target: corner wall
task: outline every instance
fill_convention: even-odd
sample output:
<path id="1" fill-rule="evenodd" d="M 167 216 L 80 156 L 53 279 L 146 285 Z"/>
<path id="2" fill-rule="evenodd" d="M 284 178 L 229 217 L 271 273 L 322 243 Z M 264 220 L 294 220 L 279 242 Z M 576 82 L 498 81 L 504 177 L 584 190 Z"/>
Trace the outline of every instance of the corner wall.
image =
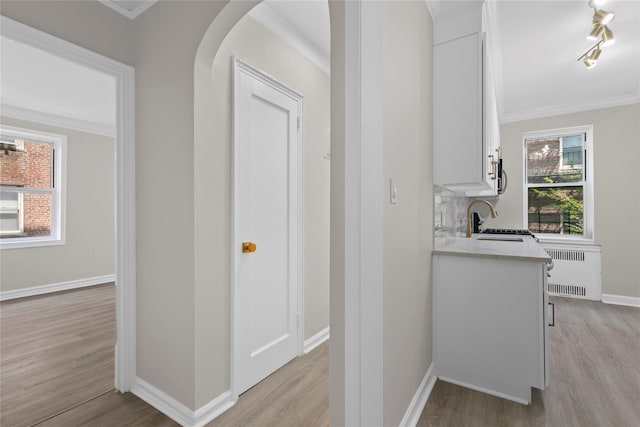
<path id="1" fill-rule="evenodd" d="M 385 3 L 384 42 L 384 181 L 382 190 L 384 195 L 384 407 L 384 425 L 399 425 L 432 360 L 432 346 L 431 253 L 433 246 L 432 114 L 432 21 L 424 2 L 408 1 L 390 1 Z M 389 179 L 394 179 L 399 191 L 397 205 L 389 202 Z"/>
<path id="2" fill-rule="evenodd" d="M 594 191 L 595 241 L 602 245 L 602 293 L 639 298 L 640 294 L 640 224 L 640 180 L 637 175 L 637 163 L 640 158 L 640 104 L 631 105 L 503 124 L 501 128 L 501 143 L 505 168 L 509 174 L 509 187 L 505 194 L 501 196 L 497 204 L 499 215 L 496 219 L 487 219 L 484 227 L 522 228 L 524 207 L 524 147 L 521 135 L 525 132 L 592 124 L 594 133 Z"/>

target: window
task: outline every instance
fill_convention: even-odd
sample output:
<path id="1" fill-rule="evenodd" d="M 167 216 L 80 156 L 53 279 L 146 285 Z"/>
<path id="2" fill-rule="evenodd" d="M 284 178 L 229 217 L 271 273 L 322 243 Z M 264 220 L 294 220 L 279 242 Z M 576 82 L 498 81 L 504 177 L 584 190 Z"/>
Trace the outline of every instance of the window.
<path id="1" fill-rule="evenodd" d="M 0 130 L 0 248 L 11 248 L 64 244 L 64 156 L 66 148 L 66 140 L 64 136 L 1 125 Z"/>
<path id="2" fill-rule="evenodd" d="M 528 133 L 524 135 L 526 171 L 525 184 L 526 188 L 525 201 L 525 220 L 529 230 L 543 238 L 574 238 L 593 239 L 593 196 L 592 125 L 579 127 Z"/>

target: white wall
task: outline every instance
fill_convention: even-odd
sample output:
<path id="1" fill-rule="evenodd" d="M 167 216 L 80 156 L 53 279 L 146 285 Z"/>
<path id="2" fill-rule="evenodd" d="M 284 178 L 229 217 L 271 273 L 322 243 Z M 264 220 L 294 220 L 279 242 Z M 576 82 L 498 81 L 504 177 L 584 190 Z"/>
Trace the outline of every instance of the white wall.
<path id="1" fill-rule="evenodd" d="M 432 360 L 432 320 L 430 255 L 433 243 L 432 138 L 432 22 L 424 2 L 408 1 L 390 1 L 385 3 L 384 40 L 384 172 L 385 180 L 382 190 L 385 195 L 384 228 L 384 425 L 398 425 Z M 393 177 L 399 190 L 397 205 L 389 204 L 389 181 Z"/>
<path id="2" fill-rule="evenodd" d="M 484 227 L 523 228 L 524 196 L 523 184 L 524 146 L 521 135 L 525 132 L 593 124 L 595 223 L 595 241 L 602 245 L 602 293 L 640 298 L 640 182 L 637 163 L 640 158 L 640 104 L 624 106 L 503 124 L 501 128 L 501 142 L 505 167 L 509 175 L 509 188 L 496 204 L 500 215 L 495 219 L 486 219 Z"/>
<path id="3" fill-rule="evenodd" d="M 27 129 L 54 133 L 67 136 L 66 228 L 65 245 L 14 249 L 2 249 L 0 256 L 0 291 L 6 291 L 65 282 L 115 274 L 115 179 L 114 156 L 115 145 L 114 138 L 4 117 L 0 119 L 3 124 Z"/>

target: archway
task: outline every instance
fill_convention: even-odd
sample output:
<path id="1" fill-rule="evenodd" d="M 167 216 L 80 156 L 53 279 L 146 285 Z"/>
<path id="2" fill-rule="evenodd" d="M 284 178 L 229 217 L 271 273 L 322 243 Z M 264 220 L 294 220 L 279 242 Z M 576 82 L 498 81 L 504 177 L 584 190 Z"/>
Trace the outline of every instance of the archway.
<path id="1" fill-rule="evenodd" d="M 380 34 L 382 8 L 374 3 L 346 2 L 330 2 L 331 34 L 331 303 L 331 402 L 332 424 L 382 423 L 382 308 L 382 195 L 379 190 L 383 175 L 382 154 L 382 69 L 381 65 L 382 41 Z M 232 359 L 230 355 L 230 241 L 228 230 L 230 219 L 229 204 L 231 189 L 229 166 L 230 155 L 228 141 L 221 142 L 211 120 L 201 112 L 212 111 L 211 97 L 212 83 L 210 76 L 215 57 L 225 36 L 241 18 L 259 2 L 239 2 L 231 1 L 219 14 L 204 35 L 196 54 L 194 77 L 194 106 L 195 266 L 196 309 L 194 314 L 196 334 L 196 407 L 201 407 L 214 396 L 226 395 L 232 405 L 230 377 Z M 216 223 L 216 228 L 205 235 L 198 233 L 207 220 Z M 206 202 L 205 192 L 222 202 L 215 206 Z M 215 154 L 207 149 L 218 143 L 224 148 Z M 204 167 L 211 172 L 208 180 L 203 178 Z M 365 139 L 368 152 L 361 149 Z"/>

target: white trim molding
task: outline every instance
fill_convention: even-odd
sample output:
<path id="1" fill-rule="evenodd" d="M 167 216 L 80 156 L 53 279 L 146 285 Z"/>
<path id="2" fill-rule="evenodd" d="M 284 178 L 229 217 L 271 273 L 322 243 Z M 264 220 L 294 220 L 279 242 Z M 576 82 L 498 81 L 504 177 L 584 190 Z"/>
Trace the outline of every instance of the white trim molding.
<path id="1" fill-rule="evenodd" d="M 158 0 L 145 0 L 138 2 L 139 4 L 132 9 L 130 9 L 121 5 L 123 1 L 117 2 L 110 0 L 98 0 L 99 2 L 117 12 L 132 20 L 136 18 L 150 7 L 154 5 Z"/>
<path id="2" fill-rule="evenodd" d="M 129 391 L 135 375 L 136 351 L 136 269 L 135 162 L 135 72 L 133 67 L 114 60 L 6 17 L 0 16 L 0 32 L 4 36 L 108 75 L 114 77 L 116 84 L 116 130 L 115 134 L 116 164 L 116 277 L 117 287 L 116 304 L 117 340 L 115 352 L 115 388 L 122 392 Z"/>
<path id="3" fill-rule="evenodd" d="M 304 346 L 303 351 L 305 355 L 310 352 L 329 339 L 329 332 L 330 328 L 326 327 L 308 339 L 304 341 Z"/>
<path id="4" fill-rule="evenodd" d="M 602 302 L 608 304 L 627 306 L 640 308 L 640 297 L 633 297 L 617 295 L 610 294 L 606 294 L 602 293 Z"/>
<path id="5" fill-rule="evenodd" d="M 507 123 L 547 117 L 557 116 L 593 110 L 611 108 L 640 103 L 640 96 L 635 94 L 624 95 L 574 104 L 552 105 L 524 111 L 506 112 L 501 118 L 500 123 Z"/>
<path id="6" fill-rule="evenodd" d="M 331 332 L 336 340 L 332 343 L 330 383 L 331 406 L 331 425 L 383 425 L 383 361 L 384 241 L 383 237 L 385 192 L 380 191 L 384 179 L 384 117 L 383 32 L 385 8 L 383 2 L 344 2 L 331 2 L 332 22 L 336 27 L 340 52 L 334 52 L 344 61 L 335 61 L 331 80 L 337 84 L 332 91 L 331 225 L 330 288 Z"/>
<path id="7" fill-rule="evenodd" d="M 418 422 L 426 404 L 436 382 L 437 377 L 433 375 L 434 369 L 433 363 L 431 363 L 409 405 L 399 425 L 401 427 L 416 427 Z"/>
<path id="8" fill-rule="evenodd" d="M 6 104 L 0 105 L 0 116 L 37 123 L 47 125 L 85 132 L 105 136 L 114 137 L 116 132 L 116 127 L 106 124 L 89 122 L 67 117 L 55 115 Z"/>
<path id="9" fill-rule="evenodd" d="M 310 40 L 301 32 L 290 24 L 271 8 L 268 2 L 263 2 L 247 13 L 260 24 L 280 38 L 291 47 L 317 66 L 326 74 L 330 74 L 330 53 Z"/>
<path id="10" fill-rule="evenodd" d="M 56 283 L 49 284 L 19 289 L 4 291 L 0 292 L 0 301 L 4 301 L 46 294 L 63 291 L 99 285 L 114 282 L 116 277 L 114 273 L 109 275 L 106 275 Z"/>
<path id="11" fill-rule="evenodd" d="M 149 383 L 136 376 L 131 387 L 131 392 L 184 427 L 199 427 L 203 426 L 223 413 L 233 406 L 237 402 L 233 398 L 230 389 L 197 410 L 193 411 L 175 399 Z"/>

